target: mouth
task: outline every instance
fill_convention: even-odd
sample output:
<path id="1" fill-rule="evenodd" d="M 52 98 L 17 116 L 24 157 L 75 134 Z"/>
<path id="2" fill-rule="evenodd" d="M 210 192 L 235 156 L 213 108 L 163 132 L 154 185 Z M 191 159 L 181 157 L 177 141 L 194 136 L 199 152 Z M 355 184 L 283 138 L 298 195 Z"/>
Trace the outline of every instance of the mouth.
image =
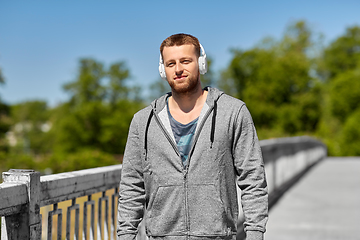
<path id="1" fill-rule="evenodd" d="M 176 81 L 184 80 L 187 76 L 185 75 L 180 75 L 182 76 L 177 76 L 173 79 Z"/>

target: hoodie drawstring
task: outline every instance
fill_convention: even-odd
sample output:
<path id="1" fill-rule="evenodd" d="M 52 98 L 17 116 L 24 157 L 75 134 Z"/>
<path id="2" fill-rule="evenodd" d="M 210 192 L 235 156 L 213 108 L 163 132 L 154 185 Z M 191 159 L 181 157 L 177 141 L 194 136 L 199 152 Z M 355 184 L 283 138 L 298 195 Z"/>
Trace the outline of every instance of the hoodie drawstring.
<path id="1" fill-rule="evenodd" d="M 211 129 L 210 138 L 211 144 L 210 148 L 212 148 L 214 140 L 215 128 L 216 121 L 217 107 L 217 101 L 215 101 L 214 104 L 213 112 L 212 121 Z"/>
<path id="2" fill-rule="evenodd" d="M 144 148 L 145 161 L 146 159 L 147 161 L 147 143 L 148 131 L 151 120 L 154 113 L 154 110 L 152 109 L 149 115 L 145 130 Z"/>

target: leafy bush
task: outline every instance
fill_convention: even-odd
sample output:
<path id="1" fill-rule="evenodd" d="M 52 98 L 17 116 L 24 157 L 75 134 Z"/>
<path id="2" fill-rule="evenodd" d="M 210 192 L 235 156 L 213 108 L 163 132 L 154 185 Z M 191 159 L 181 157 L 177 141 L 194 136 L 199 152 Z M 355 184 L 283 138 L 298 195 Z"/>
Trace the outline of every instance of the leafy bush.
<path id="1" fill-rule="evenodd" d="M 46 165 L 51 168 L 52 173 L 57 173 L 64 172 L 73 171 L 92 168 L 111 165 L 118 164 L 122 163 L 112 155 L 98 150 L 88 149 L 81 149 L 76 152 L 72 153 L 55 153 L 50 156 L 47 160 L 48 161 Z M 42 169 L 43 171 L 46 169 Z"/>
<path id="2" fill-rule="evenodd" d="M 340 141 L 340 146 L 342 155 L 347 156 L 360 156 L 360 130 L 359 126 L 360 114 L 360 108 L 357 109 L 357 110 L 348 117 L 343 127 L 341 136 Z"/>

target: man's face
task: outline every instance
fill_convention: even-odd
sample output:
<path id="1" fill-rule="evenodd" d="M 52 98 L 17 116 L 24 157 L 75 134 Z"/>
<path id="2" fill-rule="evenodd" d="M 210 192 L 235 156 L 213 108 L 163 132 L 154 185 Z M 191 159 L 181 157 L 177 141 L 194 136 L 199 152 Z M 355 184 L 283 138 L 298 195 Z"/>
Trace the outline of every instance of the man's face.
<path id="1" fill-rule="evenodd" d="M 163 52 L 163 58 L 167 80 L 173 91 L 177 93 L 187 93 L 195 90 L 198 86 L 202 87 L 199 84 L 199 79 L 198 58 L 195 52 L 195 45 L 182 45 L 180 46 L 164 47 Z"/>

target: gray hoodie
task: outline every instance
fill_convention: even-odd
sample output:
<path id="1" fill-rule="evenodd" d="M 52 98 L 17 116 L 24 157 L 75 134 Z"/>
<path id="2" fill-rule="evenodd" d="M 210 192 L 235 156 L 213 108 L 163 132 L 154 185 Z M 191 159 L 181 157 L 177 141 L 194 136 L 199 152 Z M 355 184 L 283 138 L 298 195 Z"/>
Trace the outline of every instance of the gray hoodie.
<path id="1" fill-rule="evenodd" d="M 245 230 L 248 235 L 247 239 L 262 239 L 268 215 L 268 202 L 267 187 L 261 151 L 255 128 L 250 113 L 243 102 L 227 95 L 217 89 L 207 87 L 208 95 L 199 118 L 188 160 L 188 165 L 184 169 L 172 132 L 166 107 L 166 99 L 170 93 L 161 97 L 153 102 L 147 107 L 135 114 L 131 123 L 124 156 L 119 195 L 117 235 L 119 239 L 135 239 L 138 225 L 144 218 L 147 235 L 152 239 L 236 239 L 238 212 L 238 207 L 236 185 L 242 190 L 241 198 L 245 219 Z"/>

